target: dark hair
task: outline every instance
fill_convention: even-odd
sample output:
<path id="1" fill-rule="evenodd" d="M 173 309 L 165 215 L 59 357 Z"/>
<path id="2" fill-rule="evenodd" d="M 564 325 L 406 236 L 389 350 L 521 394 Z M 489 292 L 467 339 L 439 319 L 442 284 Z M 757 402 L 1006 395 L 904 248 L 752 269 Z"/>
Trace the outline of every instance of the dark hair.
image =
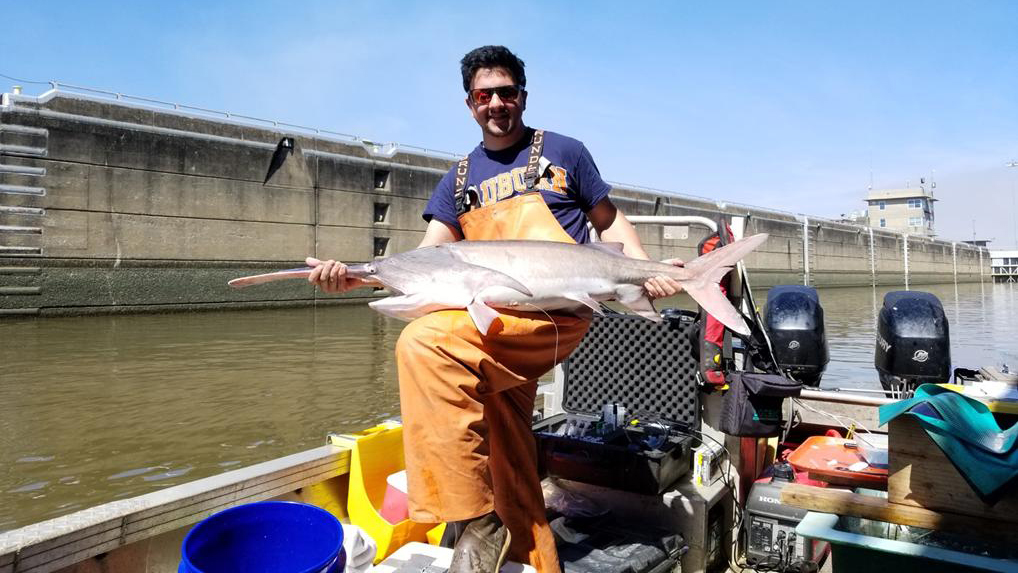
<path id="1" fill-rule="evenodd" d="M 506 69 L 513 77 L 516 84 L 522 87 L 526 87 L 526 79 L 524 69 L 525 63 L 504 46 L 494 46 L 490 45 L 476 48 L 465 55 L 460 62 L 463 81 L 464 91 L 469 92 L 473 77 L 479 69 L 500 67 Z"/>

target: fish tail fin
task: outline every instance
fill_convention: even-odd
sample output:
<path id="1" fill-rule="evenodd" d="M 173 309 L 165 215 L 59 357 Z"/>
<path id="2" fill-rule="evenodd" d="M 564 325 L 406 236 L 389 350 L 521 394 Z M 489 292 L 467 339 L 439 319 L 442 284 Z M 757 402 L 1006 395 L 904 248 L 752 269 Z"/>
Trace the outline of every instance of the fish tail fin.
<path id="1" fill-rule="evenodd" d="M 758 234 L 731 243 L 688 262 L 681 269 L 677 269 L 685 278 L 680 281 L 685 291 L 708 313 L 734 332 L 744 335 L 749 335 L 750 331 L 743 318 L 720 289 L 719 282 L 738 262 L 767 239 L 768 234 Z"/>
<path id="2" fill-rule="evenodd" d="M 745 336 L 749 335 L 750 331 L 743 318 L 720 289 L 717 282 L 706 284 L 694 284 L 683 283 L 683 288 L 705 311 L 734 332 Z M 727 274 L 726 269 L 721 275 Z"/>

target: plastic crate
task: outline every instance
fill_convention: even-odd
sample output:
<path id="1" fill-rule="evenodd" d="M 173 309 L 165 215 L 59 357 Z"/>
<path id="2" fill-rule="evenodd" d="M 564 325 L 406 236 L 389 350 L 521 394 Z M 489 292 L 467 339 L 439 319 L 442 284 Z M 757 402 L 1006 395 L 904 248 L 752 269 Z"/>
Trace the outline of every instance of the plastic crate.
<path id="1" fill-rule="evenodd" d="M 979 571 L 1018 571 L 1018 561 L 1012 560 L 1015 556 L 1012 549 L 979 540 L 962 541 L 957 545 L 972 548 L 970 552 L 887 538 L 896 531 L 897 526 L 881 522 L 817 512 L 809 512 L 795 529 L 797 535 L 829 542 L 832 550 L 831 556 L 833 573 L 854 573 L 860 571 L 882 571 L 934 573 L 965 573 Z M 1005 556 L 1010 552 L 1011 559 L 988 557 L 981 552 L 993 554 L 995 549 Z"/>

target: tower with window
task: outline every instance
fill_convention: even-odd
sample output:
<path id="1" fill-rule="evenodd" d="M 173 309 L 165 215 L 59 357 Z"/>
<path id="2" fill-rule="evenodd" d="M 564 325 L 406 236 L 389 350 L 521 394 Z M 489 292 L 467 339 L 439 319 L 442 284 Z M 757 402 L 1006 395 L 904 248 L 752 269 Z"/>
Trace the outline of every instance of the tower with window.
<path id="1" fill-rule="evenodd" d="M 937 199 L 933 195 L 932 189 L 936 186 L 932 181 L 928 186 L 925 179 L 920 179 L 920 185 L 916 187 L 907 186 L 899 189 L 870 189 L 866 198 L 868 205 L 867 213 L 869 226 L 891 230 L 912 235 L 934 236 L 934 203 Z"/>

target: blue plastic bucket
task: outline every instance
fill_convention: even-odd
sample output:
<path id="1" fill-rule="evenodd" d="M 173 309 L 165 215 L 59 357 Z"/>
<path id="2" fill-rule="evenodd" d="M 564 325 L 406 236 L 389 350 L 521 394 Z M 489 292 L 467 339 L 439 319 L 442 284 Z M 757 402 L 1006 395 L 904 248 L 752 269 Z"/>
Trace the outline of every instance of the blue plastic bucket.
<path id="1" fill-rule="evenodd" d="M 331 513 L 314 506 L 295 502 L 267 501 L 238 506 L 221 511 L 198 523 L 184 539 L 179 573 L 229 573 L 233 572 L 316 573 L 341 573 L 345 566 L 345 555 L 342 551 L 343 533 L 341 524 Z"/>

